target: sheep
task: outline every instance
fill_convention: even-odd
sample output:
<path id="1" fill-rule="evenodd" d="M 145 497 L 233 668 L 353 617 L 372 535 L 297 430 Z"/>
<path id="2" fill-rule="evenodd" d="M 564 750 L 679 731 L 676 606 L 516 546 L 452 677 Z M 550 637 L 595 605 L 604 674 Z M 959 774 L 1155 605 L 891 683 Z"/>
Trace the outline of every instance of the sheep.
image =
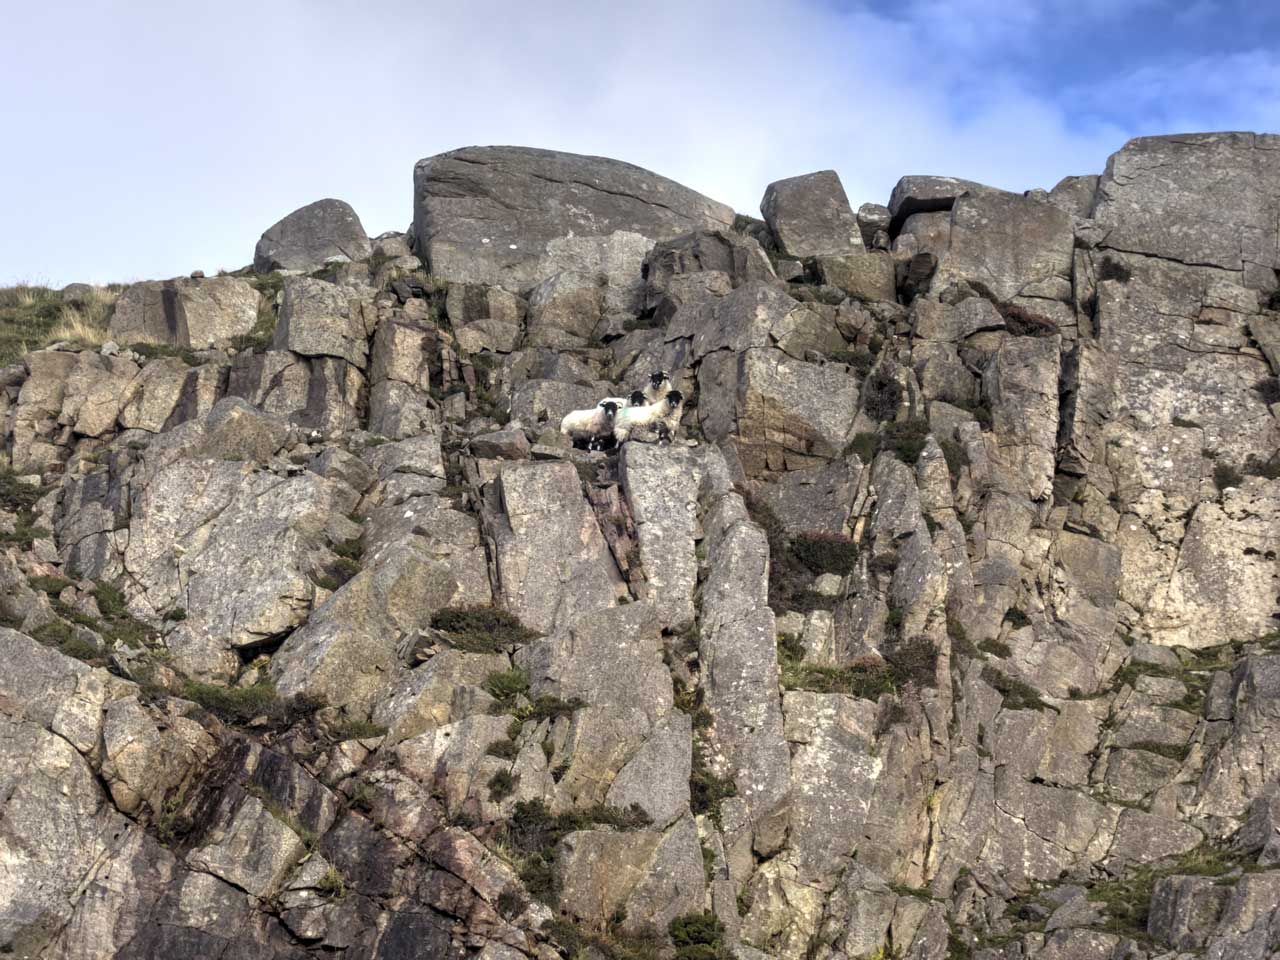
<path id="1" fill-rule="evenodd" d="M 561 434 L 570 437 L 575 447 L 591 449 L 591 444 L 603 438 L 611 438 L 616 415 L 619 408 L 616 402 L 606 398 L 596 407 L 589 409 L 572 411 L 562 419 L 560 430 Z"/>
<path id="2" fill-rule="evenodd" d="M 684 396 L 680 391 L 672 390 L 656 402 L 645 406 L 628 408 L 620 412 L 614 421 L 613 435 L 617 444 L 625 441 L 635 429 L 647 429 L 655 431 L 661 439 L 670 439 L 678 425 Z"/>
<path id="3" fill-rule="evenodd" d="M 601 407 L 607 402 L 612 402 L 616 404 L 619 409 L 646 405 L 648 402 L 642 391 L 637 390 L 632 392 L 628 397 L 607 397 L 598 402 L 597 406 Z"/>
<path id="4" fill-rule="evenodd" d="M 650 375 L 648 383 L 643 390 L 644 397 L 647 404 L 655 404 L 661 400 L 670 388 L 671 382 L 670 378 L 666 371 L 659 370 L 654 372 Z"/>

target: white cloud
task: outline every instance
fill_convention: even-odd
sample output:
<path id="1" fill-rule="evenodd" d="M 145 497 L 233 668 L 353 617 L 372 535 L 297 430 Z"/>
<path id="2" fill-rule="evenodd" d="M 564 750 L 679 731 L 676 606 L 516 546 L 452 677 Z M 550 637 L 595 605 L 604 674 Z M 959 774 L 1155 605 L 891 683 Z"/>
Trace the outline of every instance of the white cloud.
<path id="1" fill-rule="evenodd" d="M 27 40 L 0 68 L 0 87 L 21 93 L 4 110 L 4 129 L 23 131 L 19 148 L 0 152 L 0 204 L 8 221 L 0 236 L 0 278 L 123 279 L 238 266 L 250 260 L 258 233 L 285 213 L 320 196 L 340 196 L 354 204 L 370 232 L 405 228 L 411 217 L 411 165 L 420 157 L 467 144 L 514 143 L 607 155 L 637 163 L 753 213 L 768 181 L 829 166 L 838 170 L 853 202 L 884 201 L 898 176 L 942 172 L 1016 189 L 1052 185 L 1062 175 L 1098 171 L 1129 134 L 1112 123 L 1073 128 L 1062 101 L 1033 96 L 1002 54 L 1001 43 L 1033 44 L 1071 9 L 1102 18 L 1108 5 L 1047 0 L 992 18 L 988 4 L 919 2 L 891 18 L 859 9 L 843 12 L 806 0 L 653 0 L 646 4 L 394 1 L 371 6 L 312 0 L 200 5 L 140 0 L 111 9 L 85 1 L 54 11 L 27 4 L 12 33 Z M 1158 100 L 1162 81 L 1134 78 Z"/>

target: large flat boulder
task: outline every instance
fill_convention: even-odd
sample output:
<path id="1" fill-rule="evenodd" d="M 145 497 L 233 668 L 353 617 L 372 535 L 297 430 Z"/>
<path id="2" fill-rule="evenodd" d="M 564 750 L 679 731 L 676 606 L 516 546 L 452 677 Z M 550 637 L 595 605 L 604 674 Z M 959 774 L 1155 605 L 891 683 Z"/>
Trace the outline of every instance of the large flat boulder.
<path id="1" fill-rule="evenodd" d="M 466 147 L 419 161 L 414 170 L 414 231 L 417 254 L 428 262 L 431 272 L 452 282 L 493 284 L 519 294 L 561 271 L 570 269 L 603 277 L 607 282 L 607 309 L 626 309 L 636 306 L 642 290 L 640 266 L 652 244 L 695 230 L 731 227 L 733 210 L 655 173 L 616 160 L 520 147 Z"/>
<path id="2" fill-rule="evenodd" d="M 234 337 L 250 333 L 256 321 L 259 301 L 258 292 L 247 282 L 234 276 L 204 278 L 184 278 L 136 283 L 126 288 L 119 297 L 109 327 L 110 336 L 121 343 L 146 343 L 198 349 L 227 345 Z"/>
<path id="3" fill-rule="evenodd" d="M 372 247 L 358 216 L 352 207 L 343 201 L 334 199 L 322 199 L 296 210 L 267 229 L 262 235 L 255 248 L 254 269 L 259 272 L 278 270 L 312 271 L 324 265 L 326 261 L 337 258 L 355 261 L 368 258 L 372 252 Z"/>

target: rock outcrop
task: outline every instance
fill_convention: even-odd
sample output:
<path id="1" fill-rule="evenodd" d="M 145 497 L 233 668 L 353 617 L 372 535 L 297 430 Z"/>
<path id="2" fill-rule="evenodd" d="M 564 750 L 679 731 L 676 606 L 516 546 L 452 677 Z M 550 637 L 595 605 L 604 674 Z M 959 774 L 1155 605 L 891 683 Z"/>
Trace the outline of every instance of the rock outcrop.
<path id="1" fill-rule="evenodd" d="M 266 231 L 252 271 L 134 284 L 123 292 L 101 350 L 55 342 L 0 372 L 0 952 L 23 957 L 482 958 L 1039 960 L 1274 959 L 1280 939 L 1280 220 L 1280 152 L 1273 136 L 1209 134 L 1133 140 L 1101 172 L 1021 195 L 949 177 L 904 177 L 886 203 L 852 207 L 832 171 L 772 183 L 759 221 L 621 162 L 520 148 L 464 148 L 416 166 L 413 232 L 368 239 L 349 206 L 321 200 Z M 613 449 L 574 449 L 557 428 L 565 413 L 643 389 L 658 370 L 684 398 L 672 436 L 641 428 Z"/>
<path id="2" fill-rule="evenodd" d="M 256 246 L 253 264 L 255 270 L 262 273 L 280 270 L 312 271 L 335 259 L 353 262 L 367 259 L 372 252 L 370 241 L 358 216 L 352 207 L 344 201 L 333 199 L 322 199 L 296 210 L 264 231 Z"/>

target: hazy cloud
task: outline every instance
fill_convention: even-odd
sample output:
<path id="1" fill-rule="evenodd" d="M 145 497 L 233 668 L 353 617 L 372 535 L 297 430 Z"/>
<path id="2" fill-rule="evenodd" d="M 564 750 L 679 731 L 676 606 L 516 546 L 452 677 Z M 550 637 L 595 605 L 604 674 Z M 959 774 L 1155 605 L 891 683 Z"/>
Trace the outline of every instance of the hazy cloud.
<path id="1" fill-rule="evenodd" d="M 884 201 L 898 176 L 936 171 L 1020 190 L 1103 168 L 1107 155 L 1157 118 L 1185 129 L 1276 125 L 1276 61 L 1270 54 L 1240 50 L 1230 54 L 1230 74 L 1209 69 L 1216 54 L 1160 51 L 1119 71 L 1047 66 L 1082 57 L 1161 3 L 1151 0 L 1026 3 L 997 14 L 975 0 L 878 5 L 796 0 L 653 0 L 646 4 L 391 1 L 368 6 L 320 0 L 207 4 L 78 0 L 5 14 L 17 43 L 0 68 L 8 146 L 0 155 L 0 280 L 130 279 L 236 267 L 250 261 L 258 233 L 288 211 L 325 195 L 350 200 L 371 233 L 406 227 L 411 217 L 411 170 L 420 157 L 467 144 L 514 143 L 612 156 L 651 168 L 753 214 L 768 181 L 825 167 L 838 169 L 853 202 Z M 1179 72 L 1179 66 L 1203 60 L 1202 69 Z"/>

